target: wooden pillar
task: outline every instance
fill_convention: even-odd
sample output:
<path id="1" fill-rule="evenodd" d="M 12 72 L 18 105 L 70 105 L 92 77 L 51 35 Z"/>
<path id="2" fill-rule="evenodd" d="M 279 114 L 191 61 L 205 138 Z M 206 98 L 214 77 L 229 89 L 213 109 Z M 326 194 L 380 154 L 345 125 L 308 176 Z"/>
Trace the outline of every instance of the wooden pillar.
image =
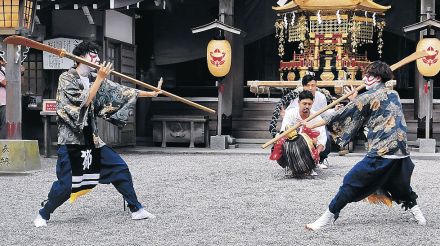
<path id="1" fill-rule="evenodd" d="M 222 112 L 223 118 L 226 118 L 222 125 L 222 133 L 225 135 L 231 135 L 232 117 L 237 117 L 241 116 L 243 108 L 244 72 L 244 41 L 242 36 L 225 32 L 225 38 L 231 43 L 232 53 L 232 60 L 231 69 L 228 75 L 224 78 L 223 82 L 224 86 L 222 102 Z M 243 21 L 243 14 L 240 13 L 244 10 L 244 1 L 226 0 L 219 0 L 219 14 L 224 13 L 224 23 L 241 29 Z"/>
<path id="2" fill-rule="evenodd" d="M 6 121 L 7 139 L 22 139 L 22 108 L 21 85 L 21 74 L 20 70 L 21 62 L 20 64 L 21 59 L 19 50 L 17 45 L 7 44 L 7 57 L 6 72 L 5 70 L 7 82 L 6 91 Z"/>

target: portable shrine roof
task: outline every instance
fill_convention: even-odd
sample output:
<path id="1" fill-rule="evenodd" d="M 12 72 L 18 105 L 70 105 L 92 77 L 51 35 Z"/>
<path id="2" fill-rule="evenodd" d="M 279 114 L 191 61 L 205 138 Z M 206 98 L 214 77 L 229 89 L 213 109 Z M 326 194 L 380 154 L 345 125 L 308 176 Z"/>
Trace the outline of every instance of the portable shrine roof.
<path id="1" fill-rule="evenodd" d="M 374 12 L 383 13 L 392 7 L 390 6 L 384 6 L 376 3 L 371 0 L 292 0 L 292 1 L 282 6 L 272 7 L 275 11 L 286 12 L 284 11 L 302 10 L 306 11 L 329 10 L 356 10 Z"/>

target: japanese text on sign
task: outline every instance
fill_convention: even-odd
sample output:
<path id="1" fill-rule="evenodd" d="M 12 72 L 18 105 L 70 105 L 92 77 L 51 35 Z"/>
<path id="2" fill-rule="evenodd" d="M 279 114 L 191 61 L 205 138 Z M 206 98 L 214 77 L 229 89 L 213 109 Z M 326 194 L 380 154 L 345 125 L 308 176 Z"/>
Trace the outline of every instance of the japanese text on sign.
<path id="1" fill-rule="evenodd" d="M 43 69 L 67 69 L 71 68 L 74 64 L 75 63 L 71 60 L 66 58 L 61 58 L 56 55 L 47 52 L 43 52 Z M 68 52 L 72 52 L 72 51 L 76 46 L 77 45 L 83 41 L 80 40 L 64 38 L 54 38 L 56 39 L 52 39 L 43 41 L 44 44 L 60 49 L 64 49 Z"/>

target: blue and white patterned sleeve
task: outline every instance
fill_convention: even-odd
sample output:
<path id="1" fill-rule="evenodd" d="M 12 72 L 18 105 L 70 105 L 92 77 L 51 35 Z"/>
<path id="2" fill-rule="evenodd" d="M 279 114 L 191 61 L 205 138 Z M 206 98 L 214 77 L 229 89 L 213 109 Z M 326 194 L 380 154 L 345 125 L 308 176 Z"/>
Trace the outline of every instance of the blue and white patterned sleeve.
<path id="1" fill-rule="evenodd" d="M 119 84 L 109 80 L 105 80 L 98 91 L 94 101 L 95 112 L 98 116 L 111 123 L 119 127 L 125 126 L 129 118 L 135 114 L 134 110 L 137 98 L 140 91 L 136 89 L 125 86 Z"/>

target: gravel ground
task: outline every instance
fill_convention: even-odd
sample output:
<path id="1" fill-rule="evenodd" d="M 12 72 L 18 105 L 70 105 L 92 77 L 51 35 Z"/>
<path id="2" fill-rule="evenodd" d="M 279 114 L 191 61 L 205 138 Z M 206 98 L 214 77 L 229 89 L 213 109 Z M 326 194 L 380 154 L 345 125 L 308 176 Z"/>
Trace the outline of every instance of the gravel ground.
<path id="1" fill-rule="evenodd" d="M 139 200 L 151 212 L 158 216 L 154 220 L 132 221 L 129 213 L 123 210 L 122 198 L 111 185 L 100 185 L 90 193 L 72 204 L 66 203 L 54 213 L 46 228 L 34 228 L 32 222 L 55 177 L 55 159 L 42 159 L 43 166 L 41 170 L 25 176 L 0 176 L 0 184 L 3 190 L 0 194 L 1 219 L 0 224 L 1 230 L 0 245 L 440 245 L 439 226 L 439 176 L 440 168 L 438 160 L 414 160 L 416 167 L 413 176 L 413 187 L 419 196 L 418 201 L 428 221 L 427 227 L 418 226 L 410 213 L 395 205 L 391 208 L 361 202 L 350 204 L 341 212 L 341 216 L 335 224 L 317 232 L 309 232 L 304 229 L 304 223 L 312 222 L 322 214 L 341 183 L 343 176 L 360 157 L 330 157 L 330 169 L 319 172 L 319 176 L 313 179 L 299 179 L 285 178 L 283 170 L 265 155 L 234 155 L 188 154 L 149 155 L 127 154 L 123 156 L 131 170 Z"/>

